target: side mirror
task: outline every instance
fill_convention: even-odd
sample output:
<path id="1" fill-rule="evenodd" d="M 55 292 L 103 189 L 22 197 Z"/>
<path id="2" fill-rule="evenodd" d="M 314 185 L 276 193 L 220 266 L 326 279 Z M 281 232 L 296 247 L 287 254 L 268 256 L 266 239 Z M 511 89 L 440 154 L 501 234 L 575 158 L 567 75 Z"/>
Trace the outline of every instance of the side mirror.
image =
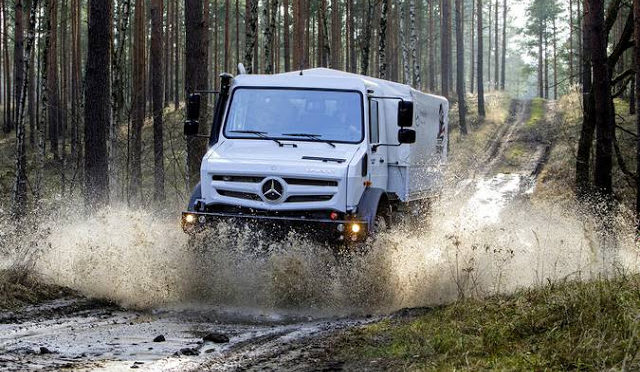
<path id="1" fill-rule="evenodd" d="M 413 127 L 414 107 L 413 102 L 405 101 L 400 101 L 398 107 L 398 118 L 397 122 L 399 127 L 404 128 Z"/>
<path id="2" fill-rule="evenodd" d="M 199 122 L 200 114 L 201 96 L 198 94 L 193 94 L 188 97 L 186 112 L 186 120 L 184 124 L 184 136 L 196 136 L 199 132 Z"/>
<path id="3" fill-rule="evenodd" d="M 412 144 L 416 142 L 416 131 L 409 129 L 404 129 L 404 128 L 399 130 L 398 135 L 398 142 L 401 144 Z"/>

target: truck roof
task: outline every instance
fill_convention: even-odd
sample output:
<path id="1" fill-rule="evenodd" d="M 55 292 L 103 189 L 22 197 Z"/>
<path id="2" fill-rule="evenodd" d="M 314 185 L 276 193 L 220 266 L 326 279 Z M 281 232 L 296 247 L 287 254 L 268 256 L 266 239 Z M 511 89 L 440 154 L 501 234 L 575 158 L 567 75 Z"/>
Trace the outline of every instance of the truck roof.
<path id="1" fill-rule="evenodd" d="M 342 71 L 325 68 L 314 68 L 300 71 L 296 71 L 278 74 L 268 75 L 254 75 L 244 74 L 236 76 L 233 82 L 233 86 L 276 87 L 315 88 L 350 90 L 358 90 L 369 89 L 374 90 L 376 95 L 392 96 L 412 100 L 412 94 L 425 95 L 447 101 L 444 97 L 427 94 L 419 91 L 407 85 L 362 75 L 355 74 Z"/>

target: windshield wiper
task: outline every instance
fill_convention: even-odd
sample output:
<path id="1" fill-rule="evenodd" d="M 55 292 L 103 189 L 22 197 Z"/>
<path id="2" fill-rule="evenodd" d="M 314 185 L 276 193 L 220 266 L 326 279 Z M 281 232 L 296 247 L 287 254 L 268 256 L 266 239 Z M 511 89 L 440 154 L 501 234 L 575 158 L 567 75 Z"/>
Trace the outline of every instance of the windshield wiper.
<path id="1" fill-rule="evenodd" d="M 334 148 L 336 148 L 336 145 L 332 142 L 328 140 L 325 140 L 321 139 L 322 136 L 318 134 L 297 133 L 285 133 L 281 135 L 292 137 L 300 137 L 307 138 L 313 141 L 326 143 L 333 147 Z"/>
<path id="2" fill-rule="evenodd" d="M 236 131 L 231 131 L 231 133 L 246 134 L 252 134 L 266 140 L 270 140 L 276 142 L 280 147 L 284 147 L 284 144 L 278 140 L 274 138 L 272 138 L 266 135 L 267 134 L 266 132 L 250 130 L 234 130 Z"/>

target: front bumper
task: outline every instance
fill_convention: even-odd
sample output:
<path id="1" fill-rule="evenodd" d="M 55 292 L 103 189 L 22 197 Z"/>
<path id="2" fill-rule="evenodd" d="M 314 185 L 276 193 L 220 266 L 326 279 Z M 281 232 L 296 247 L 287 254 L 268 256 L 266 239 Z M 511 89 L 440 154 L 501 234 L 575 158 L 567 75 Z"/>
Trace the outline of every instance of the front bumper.
<path id="1" fill-rule="evenodd" d="M 240 214 L 216 212 L 196 212 L 186 211 L 182 213 L 181 225 L 184 231 L 189 234 L 194 234 L 203 230 L 208 226 L 216 222 L 227 221 L 233 223 L 248 224 L 266 228 L 277 228 L 279 232 L 286 231 L 292 231 L 324 240 L 355 242 L 366 240 L 368 229 L 368 223 L 354 217 L 341 220 L 321 219 L 297 217 L 268 216 L 260 215 Z"/>

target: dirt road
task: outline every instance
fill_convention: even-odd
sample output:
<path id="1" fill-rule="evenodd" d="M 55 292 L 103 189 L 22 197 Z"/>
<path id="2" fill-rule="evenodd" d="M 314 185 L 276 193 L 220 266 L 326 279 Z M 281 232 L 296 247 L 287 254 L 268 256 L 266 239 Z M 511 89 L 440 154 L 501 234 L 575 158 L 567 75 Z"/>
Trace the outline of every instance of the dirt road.
<path id="1" fill-rule="evenodd" d="M 200 305 L 160 306 L 152 310 L 138 311 L 126 310 L 118 305 L 81 298 L 69 298 L 0 314 L 0 370 L 50 370 L 62 368 L 77 370 L 244 370 L 248 369 L 325 370 L 342 369 L 342 363 L 326 356 L 326 338 L 347 329 L 376 321 L 393 312 L 394 306 L 381 307 L 371 315 L 359 310 L 356 315 L 343 315 L 339 317 L 328 315 L 307 316 L 295 311 L 260 310 L 249 307 Z M 508 153 L 518 139 L 518 133 L 530 116 L 531 103 L 527 101 L 513 101 L 509 120 L 497 133 L 495 140 L 487 146 L 482 168 L 475 177 L 459 184 L 454 199 L 464 199 L 463 203 L 456 203 L 472 235 L 481 226 L 491 226 L 490 232 L 500 223 L 501 214 L 513 202 L 531 191 L 537 174 L 548 153 L 549 144 L 534 143 L 520 155 L 519 170 L 508 173 L 500 173 Z M 370 272 L 392 281 L 401 267 L 413 281 L 395 279 L 404 292 L 395 307 L 427 306 L 434 303 L 451 301 L 459 290 L 479 290 L 475 287 L 462 288 L 459 277 L 448 278 L 449 268 L 432 267 L 433 288 L 428 293 L 438 293 L 437 298 L 424 296 L 424 290 L 410 293 L 408 289 L 424 287 L 425 277 L 416 274 L 421 268 L 415 263 L 436 261 L 445 254 L 434 246 L 423 245 L 413 250 L 419 251 L 420 256 L 403 256 L 401 265 L 391 259 L 378 267 L 393 267 L 387 278 L 378 271 Z M 373 296 L 379 287 L 367 287 L 361 292 Z M 509 261 L 509 253 L 499 257 L 502 263 Z M 448 239 L 452 234 L 448 231 L 444 235 L 436 240 Z M 429 241 L 429 237 L 416 237 L 413 241 Z M 530 283 L 531 279 L 522 279 L 520 284 Z M 496 257 L 497 248 L 493 248 L 492 257 Z M 403 250 L 396 246 L 393 254 Z M 499 236 L 506 235 L 503 226 Z M 462 219 L 456 216 L 456 224 Z M 537 268 L 537 274 L 545 268 Z M 502 288 L 498 280 L 498 292 Z"/>

